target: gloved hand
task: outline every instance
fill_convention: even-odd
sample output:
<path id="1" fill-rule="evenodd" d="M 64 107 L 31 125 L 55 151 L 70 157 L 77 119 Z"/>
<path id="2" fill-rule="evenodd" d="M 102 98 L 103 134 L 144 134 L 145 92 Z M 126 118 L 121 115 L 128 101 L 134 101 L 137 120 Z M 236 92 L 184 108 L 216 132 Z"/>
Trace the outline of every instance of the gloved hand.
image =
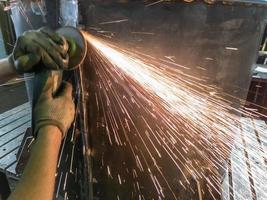
<path id="1" fill-rule="evenodd" d="M 46 68 L 55 70 L 60 69 L 64 69 L 68 68 L 68 63 L 69 59 L 68 54 L 68 44 L 67 40 L 63 37 L 52 31 L 46 28 L 42 28 L 36 31 L 28 31 L 18 38 L 13 53 L 9 56 L 9 60 L 10 64 L 14 67 L 17 72 L 21 74 L 24 73 L 33 73 L 36 69 L 36 65 L 42 62 Z"/>
<path id="2" fill-rule="evenodd" d="M 72 84 L 65 82 L 62 83 L 62 87 L 53 95 L 53 78 L 49 78 L 44 88 L 42 93 L 35 106 L 33 114 L 34 126 L 35 124 L 34 131 L 34 135 L 37 136 L 39 129 L 44 126 L 48 125 L 52 125 L 56 126 L 61 130 L 62 134 L 62 138 L 64 138 L 74 119 L 75 111 L 75 107 L 74 103 L 72 99 Z"/>

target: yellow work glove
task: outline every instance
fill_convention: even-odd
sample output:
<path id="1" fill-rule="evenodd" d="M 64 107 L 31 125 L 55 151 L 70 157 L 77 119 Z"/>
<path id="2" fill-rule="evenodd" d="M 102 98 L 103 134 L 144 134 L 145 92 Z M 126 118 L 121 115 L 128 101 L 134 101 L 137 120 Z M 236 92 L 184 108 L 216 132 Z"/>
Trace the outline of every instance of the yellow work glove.
<path id="1" fill-rule="evenodd" d="M 41 127 L 49 125 L 53 125 L 57 127 L 61 130 L 62 134 L 62 139 L 64 138 L 74 119 L 75 111 L 75 107 L 74 103 L 72 99 L 72 84 L 65 82 L 63 82 L 59 90 L 53 95 L 53 78 L 49 78 L 46 83 L 45 87 L 44 87 L 41 95 L 36 104 L 34 108 L 33 114 L 34 130 L 34 135 L 37 136 L 38 132 Z"/>
<path id="2" fill-rule="evenodd" d="M 55 69 L 53 70 L 62 69 L 67 69 L 68 67 L 69 56 L 68 55 L 68 44 L 67 40 L 63 37 L 52 31 L 47 28 L 42 28 L 36 31 L 26 31 L 23 35 L 19 37 L 15 45 L 13 52 L 9 57 L 9 62 L 15 69 L 19 74 L 26 73 L 31 73 L 37 70 L 36 66 L 41 63 L 48 69 Z"/>

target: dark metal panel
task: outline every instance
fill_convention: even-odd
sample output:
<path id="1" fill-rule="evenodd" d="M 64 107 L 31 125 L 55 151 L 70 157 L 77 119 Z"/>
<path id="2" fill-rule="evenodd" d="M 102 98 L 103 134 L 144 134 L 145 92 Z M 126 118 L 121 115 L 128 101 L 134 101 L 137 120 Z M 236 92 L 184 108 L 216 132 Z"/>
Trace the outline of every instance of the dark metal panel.
<path id="1" fill-rule="evenodd" d="M 7 199 L 11 192 L 10 188 L 9 187 L 7 178 L 5 174 L 1 172 L 0 173 L 0 186 L 1 184 L 0 193 L 0 198 L 3 199 Z"/>
<path id="2" fill-rule="evenodd" d="M 177 63 L 190 68 L 190 70 L 184 69 L 184 72 L 199 78 L 206 79 L 207 83 L 222 88 L 223 92 L 242 98 L 246 97 L 248 88 L 252 73 L 252 65 L 256 60 L 257 52 L 266 21 L 267 13 L 264 7 L 245 6 L 240 4 L 228 5 L 218 4 L 210 5 L 198 2 L 192 4 L 167 2 L 159 3 L 149 7 L 138 1 L 133 1 L 126 3 L 120 3 L 113 1 L 86 1 L 80 0 L 82 21 L 88 31 L 92 33 L 131 50 L 136 50 L 160 59 L 165 59 L 171 55 Z M 98 78 L 94 70 L 97 66 L 93 61 L 94 52 L 90 52 L 85 64 L 83 77 L 85 90 L 90 94 L 87 103 L 88 116 L 90 120 L 84 122 L 89 124 L 90 134 L 88 141 L 91 146 L 89 151 L 93 161 L 93 173 L 94 197 L 101 199 L 113 199 L 117 198 L 126 199 L 134 199 L 141 198 L 146 199 L 159 198 L 148 173 L 140 173 L 138 178 L 130 171 L 135 167 L 136 159 L 132 155 L 126 139 L 122 141 L 123 146 L 110 145 L 109 143 L 107 127 L 112 126 L 112 122 L 105 122 L 105 112 L 110 109 L 116 112 L 116 102 L 105 102 L 108 98 L 108 93 L 101 89 Z M 166 178 L 178 199 L 198 199 L 197 186 L 192 177 L 191 189 L 180 186 L 181 174 L 175 170 L 167 158 L 163 156 L 161 169 L 167 174 Z M 142 130 L 140 116 L 142 111 L 132 104 L 132 117 L 138 130 Z M 131 130 L 129 139 L 140 154 L 145 153 L 139 139 L 135 137 L 136 131 Z M 109 82 L 114 87 L 118 87 L 118 91 L 122 92 L 121 96 L 126 95 L 125 99 L 131 98 L 123 93 L 123 83 Z M 125 128 L 121 122 L 116 133 L 123 138 L 123 132 Z M 165 199 L 173 199 L 171 192 L 165 185 Z M 141 193 L 137 192 L 136 181 L 141 185 Z M 118 173 L 123 177 L 124 184 L 120 184 Z M 206 195 L 203 199 L 213 199 L 213 197 Z M 99 97 L 103 100 L 102 105 L 96 104 L 100 102 Z M 210 190 L 204 185 L 203 190 Z M 161 123 L 155 120 L 155 124 Z M 122 112 L 117 114 L 123 116 Z M 110 175 L 108 170 L 112 171 Z"/>
<path id="3" fill-rule="evenodd" d="M 236 3 L 234 2 L 241 3 L 247 3 L 258 4 L 267 5 L 267 1 L 265 0 L 220 0 L 219 1 L 228 2 L 232 2 Z"/>
<path id="4" fill-rule="evenodd" d="M 5 2 L 0 2 L 0 23 L 3 39 L 4 45 L 5 46 L 6 54 L 10 54 L 11 53 L 13 49 L 13 45 L 15 42 L 15 34 L 13 25 L 11 19 L 9 15 L 10 15 L 10 11 L 5 11 L 5 6 L 7 6 L 9 5 L 8 2 L 4 1 Z"/>
<path id="5" fill-rule="evenodd" d="M 251 72 L 252 64 L 255 63 L 257 51 L 259 47 L 259 43 L 262 36 L 267 14 L 265 9 L 256 7 L 237 5 L 232 6 L 228 5 L 216 4 L 211 6 L 203 3 L 160 3 L 154 6 L 146 7 L 143 3 L 139 3 L 135 1 L 125 4 L 119 3 L 102 3 L 94 1 L 81 1 L 81 14 L 83 18 L 83 22 L 90 32 L 103 36 L 104 31 L 108 37 L 112 32 L 112 40 L 131 49 L 138 50 L 142 52 L 158 58 L 167 59 L 163 56 L 174 56 L 176 63 L 183 65 L 190 68 L 190 70 L 184 71 L 201 78 L 206 77 L 210 83 L 222 88 L 227 92 L 238 97 L 245 98 L 251 77 Z M 123 19 L 128 19 L 120 23 L 103 23 Z"/>

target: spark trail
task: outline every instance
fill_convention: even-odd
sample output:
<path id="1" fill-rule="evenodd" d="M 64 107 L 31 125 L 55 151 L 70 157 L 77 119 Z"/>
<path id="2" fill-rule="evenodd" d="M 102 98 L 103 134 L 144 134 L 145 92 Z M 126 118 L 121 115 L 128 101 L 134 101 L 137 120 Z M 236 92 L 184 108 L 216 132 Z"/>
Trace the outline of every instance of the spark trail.
<path id="1" fill-rule="evenodd" d="M 234 157 L 236 163 L 242 162 L 249 157 L 260 159 L 267 158 L 262 145 L 256 145 L 251 132 L 253 124 L 250 119 L 251 113 L 232 107 L 228 101 L 221 98 L 217 93 L 218 89 L 214 87 L 208 86 L 196 78 L 184 73 L 182 69 L 186 67 L 168 61 L 160 62 L 152 57 L 123 49 L 106 42 L 89 34 L 84 34 L 92 49 L 90 58 L 96 77 L 96 84 L 94 92 L 94 104 L 97 108 L 95 116 L 98 125 L 92 129 L 97 135 L 94 141 L 97 145 L 97 140 L 103 140 L 99 144 L 103 149 L 95 149 L 95 156 L 101 160 L 97 174 L 118 185 L 117 189 L 111 192 L 118 199 L 138 199 L 149 199 L 153 198 L 164 199 L 179 199 L 186 194 L 188 199 L 211 199 L 218 199 L 221 192 L 221 181 L 223 172 L 227 170 L 227 161 L 230 156 Z M 239 185 L 249 184 L 261 191 L 263 199 L 267 197 L 265 192 L 267 179 L 266 174 L 266 166 L 264 162 L 258 165 L 248 161 L 249 175 L 254 180 L 250 184 L 246 176 L 240 176 L 237 181 Z M 251 150 L 246 159 L 241 156 L 245 153 L 244 145 L 248 145 Z M 247 199 L 247 194 L 239 193 L 234 196 L 239 199 Z M 240 115 L 252 124 L 246 123 L 246 127 L 242 127 Z M 264 127 L 256 130 L 259 135 L 264 135 Z M 239 170 L 243 170 L 240 165 L 231 164 Z M 110 197 L 111 193 L 107 194 L 102 191 L 102 195 Z M 233 188 L 234 186 L 228 184 L 227 187 Z M 124 192 L 127 187 L 128 193 Z"/>

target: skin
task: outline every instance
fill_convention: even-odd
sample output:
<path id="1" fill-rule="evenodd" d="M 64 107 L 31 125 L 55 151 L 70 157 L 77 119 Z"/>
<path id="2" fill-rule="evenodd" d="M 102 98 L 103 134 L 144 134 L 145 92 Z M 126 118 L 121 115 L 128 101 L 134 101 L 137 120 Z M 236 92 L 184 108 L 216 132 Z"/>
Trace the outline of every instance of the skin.
<path id="1" fill-rule="evenodd" d="M 38 132 L 38 136 L 31 150 L 31 155 L 29 160 L 23 173 L 22 177 L 20 181 L 16 187 L 14 192 L 10 195 L 9 200 L 27 200 L 31 199 L 46 200 L 52 200 L 55 184 L 55 178 L 57 162 L 62 139 L 62 133 L 60 129 L 56 126 L 52 125 L 47 125 L 40 128 Z M 4 83 L 9 80 L 16 77 L 18 74 L 16 69 L 8 58 L 0 59 L 0 84 Z M 28 62 L 32 61 L 33 56 L 28 56 L 26 60 Z M 53 102 L 52 97 L 49 102 L 52 104 L 59 100 L 55 98 Z M 46 102 L 46 106 L 50 106 L 50 104 Z M 68 90 L 70 96 L 72 91 Z M 32 47 L 31 43 L 29 46 Z"/>
<path id="2" fill-rule="evenodd" d="M 43 125 L 38 131 L 38 135 L 32 148 L 30 158 L 23 173 L 21 180 L 16 187 L 14 192 L 10 195 L 9 200 L 28 200 L 32 199 L 45 200 L 52 200 L 55 184 L 55 178 L 57 162 L 62 139 L 62 132 L 56 125 Z M 4 83 L 9 80 L 16 77 L 18 73 L 22 74 L 29 71 L 34 72 L 34 68 L 39 62 L 43 62 L 46 68 L 51 69 L 63 69 L 67 67 L 68 59 L 66 55 L 68 51 L 68 43 L 63 39 L 54 33 L 44 29 L 42 29 L 36 32 L 26 32 L 23 36 L 18 39 L 12 56 L 12 60 L 8 58 L 0 59 L 0 84 Z M 63 92 L 60 96 L 56 97 L 44 98 L 40 105 L 49 107 L 54 105 L 56 108 L 60 109 L 56 103 L 69 103 L 70 109 L 67 109 L 69 113 L 65 112 L 63 116 L 73 117 L 74 103 L 67 97 L 71 97 L 72 87 L 65 85 L 66 87 L 65 95 Z M 65 125 L 72 122 L 70 120 L 58 119 Z"/>
<path id="3" fill-rule="evenodd" d="M 29 160 L 23 173 L 22 177 L 20 181 L 16 187 L 14 192 L 10 196 L 7 200 L 27 200 L 31 199 L 46 200 L 52 200 L 55 184 L 55 178 L 57 162 L 62 139 L 62 133 L 60 129 L 56 126 L 52 125 L 47 125 L 40 128 L 37 135 L 38 135 L 33 146 L 31 150 L 31 155 Z M 0 82 L 4 82 L 16 76 L 17 74 L 13 67 L 9 63 L 8 59 L 2 59 L 0 62 Z"/>
<path id="4" fill-rule="evenodd" d="M 17 74 L 13 66 L 9 63 L 8 58 L 3 58 L 5 59 L 0 59 L 0 84 L 3 83 L 4 83 L 9 80 L 15 77 L 16 77 Z"/>
<path id="5" fill-rule="evenodd" d="M 25 169 L 21 179 L 15 190 L 7 200 L 26 200 L 33 199 L 44 200 L 48 200 L 53 198 L 53 194 L 55 183 L 55 178 L 56 168 L 61 142 L 61 131 L 55 126 L 48 125 L 43 127 L 39 130 L 38 135 L 32 150 L 30 159 Z"/>

